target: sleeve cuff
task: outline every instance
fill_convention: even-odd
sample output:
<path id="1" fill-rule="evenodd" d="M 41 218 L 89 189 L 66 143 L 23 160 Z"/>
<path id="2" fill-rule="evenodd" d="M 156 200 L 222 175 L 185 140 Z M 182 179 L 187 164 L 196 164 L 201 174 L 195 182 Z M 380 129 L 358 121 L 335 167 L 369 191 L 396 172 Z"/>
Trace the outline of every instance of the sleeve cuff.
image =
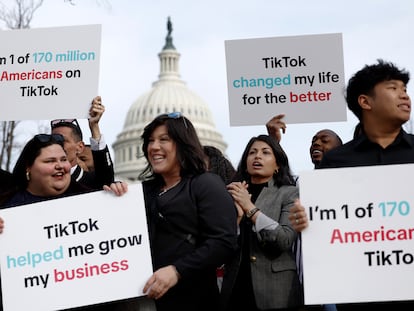
<path id="1" fill-rule="evenodd" d="M 101 137 L 99 141 L 95 139 L 92 137 L 90 137 L 90 140 L 91 150 L 97 151 L 100 150 L 104 150 L 106 147 L 106 143 L 104 137 L 104 135 L 101 135 Z"/>

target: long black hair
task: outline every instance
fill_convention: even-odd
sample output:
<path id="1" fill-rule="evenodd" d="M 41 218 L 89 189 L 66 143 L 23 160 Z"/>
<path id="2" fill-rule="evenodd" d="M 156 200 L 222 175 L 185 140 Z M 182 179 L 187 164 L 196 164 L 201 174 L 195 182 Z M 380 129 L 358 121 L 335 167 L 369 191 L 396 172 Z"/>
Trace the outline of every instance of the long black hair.
<path id="1" fill-rule="evenodd" d="M 172 112 L 174 113 L 163 114 L 158 116 L 144 128 L 144 131 L 140 138 L 143 140 L 142 151 L 148 163 L 144 170 L 140 173 L 139 178 L 141 180 L 151 179 L 153 178 L 158 179 L 162 177 L 153 172 L 151 165 L 148 160 L 148 147 L 151 135 L 158 126 L 165 125 L 167 129 L 169 137 L 176 143 L 177 151 L 177 157 L 181 168 L 180 175 L 183 176 L 197 175 L 206 172 L 205 153 L 204 155 L 202 144 L 201 144 L 194 127 L 191 121 L 178 112 Z"/>
<path id="2" fill-rule="evenodd" d="M 28 141 L 24 147 L 14 167 L 13 172 L 13 178 L 16 185 L 18 189 L 22 190 L 27 188 L 28 182 L 26 174 L 26 171 L 28 167 L 32 166 L 37 157 L 40 155 L 42 149 L 49 146 L 56 144 L 60 145 L 64 150 L 64 139 L 62 135 L 58 134 L 38 134 Z"/>
<path id="3" fill-rule="evenodd" d="M 260 135 L 250 139 L 243 153 L 237 169 L 237 172 L 234 179 L 236 181 L 245 181 L 249 183 L 251 182 L 251 178 L 249 173 L 247 171 L 247 158 L 250 150 L 252 146 L 256 141 L 260 141 L 265 143 L 270 146 L 274 155 L 276 159 L 277 164 L 279 167 L 278 171 L 273 174 L 273 178 L 275 182 L 275 184 L 279 187 L 283 185 L 296 185 L 295 179 L 291 173 L 288 158 L 286 154 L 278 142 L 273 138 L 268 135 Z"/>

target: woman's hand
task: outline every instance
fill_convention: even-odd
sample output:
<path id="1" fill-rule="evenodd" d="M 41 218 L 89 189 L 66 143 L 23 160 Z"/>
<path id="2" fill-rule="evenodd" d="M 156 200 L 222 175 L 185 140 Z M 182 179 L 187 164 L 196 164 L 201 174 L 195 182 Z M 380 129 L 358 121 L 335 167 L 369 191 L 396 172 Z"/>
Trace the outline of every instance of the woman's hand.
<path id="1" fill-rule="evenodd" d="M 228 185 L 227 184 L 227 189 L 232 196 L 238 210 L 238 214 L 240 217 L 240 208 L 242 212 L 243 213 L 247 213 L 247 212 L 255 207 L 253 203 L 251 201 L 251 194 L 248 192 L 247 187 L 248 189 L 248 184 L 244 181 L 242 182 L 233 182 Z"/>
<path id="2" fill-rule="evenodd" d="M 303 207 L 300 202 L 298 198 L 297 200 L 295 200 L 294 204 L 291 208 L 288 217 L 291 223 L 291 225 L 295 231 L 300 232 L 304 230 L 309 224 L 308 218 L 304 207 Z"/>
<path id="3" fill-rule="evenodd" d="M 180 277 L 174 265 L 170 265 L 165 267 L 161 268 L 154 272 L 152 276 L 149 278 L 144 287 L 143 292 L 146 293 L 149 298 L 159 299 L 172 287 L 176 285 Z"/>
<path id="4" fill-rule="evenodd" d="M 236 202 L 234 202 L 235 206 L 236 206 L 237 216 L 237 224 L 239 225 L 244 215 L 244 212 L 241 206 Z"/>
<path id="5" fill-rule="evenodd" d="M 127 192 L 128 190 L 128 184 L 124 182 L 120 181 L 118 181 L 113 183 L 109 186 L 105 185 L 103 186 L 103 190 L 114 193 L 117 196 L 121 196 Z"/>

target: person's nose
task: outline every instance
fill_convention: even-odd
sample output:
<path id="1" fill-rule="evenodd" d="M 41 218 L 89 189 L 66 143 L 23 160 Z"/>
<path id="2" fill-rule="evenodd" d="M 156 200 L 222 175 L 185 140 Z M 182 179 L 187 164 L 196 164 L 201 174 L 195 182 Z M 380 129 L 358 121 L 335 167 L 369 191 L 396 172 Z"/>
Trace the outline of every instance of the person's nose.
<path id="1" fill-rule="evenodd" d="M 410 97 L 406 91 L 404 92 L 402 92 L 401 95 L 402 98 L 405 99 L 411 100 Z"/>
<path id="2" fill-rule="evenodd" d="M 160 142 L 159 140 L 155 140 L 151 142 L 148 146 L 148 151 L 155 150 L 159 150 L 160 148 Z"/>
<path id="3" fill-rule="evenodd" d="M 321 142 L 320 139 L 316 139 L 315 142 L 314 140 L 311 146 L 314 147 L 321 146 Z"/>

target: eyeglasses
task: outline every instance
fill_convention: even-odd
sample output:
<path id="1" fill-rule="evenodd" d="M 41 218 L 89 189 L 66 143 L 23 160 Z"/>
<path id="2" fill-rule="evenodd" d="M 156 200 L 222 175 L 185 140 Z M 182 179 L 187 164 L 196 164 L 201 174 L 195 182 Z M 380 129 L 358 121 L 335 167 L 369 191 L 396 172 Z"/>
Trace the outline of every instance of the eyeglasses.
<path id="1" fill-rule="evenodd" d="M 74 129 L 80 137 L 82 140 L 82 132 L 79 124 L 77 120 L 78 119 L 56 119 L 51 121 L 51 129 L 52 129 L 63 126 L 68 126 Z"/>
<path id="2" fill-rule="evenodd" d="M 173 119 L 177 119 L 182 118 L 186 129 L 188 129 L 188 128 L 185 117 L 183 115 L 181 112 L 173 112 L 166 114 L 167 117 Z"/>
<path id="3" fill-rule="evenodd" d="M 70 124 L 75 126 L 79 128 L 80 128 L 79 124 L 77 120 L 78 119 L 56 119 L 51 121 L 51 127 L 52 129 L 61 125 L 65 125 Z"/>
<path id="4" fill-rule="evenodd" d="M 42 143 L 46 143 L 51 141 L 55 141 L 59 143 L 63 143 L 64 142 L 64 138 L 62 135 L 58 134 L 38 134 L 34 136 L 35 137 L 33 138 Z"/>

